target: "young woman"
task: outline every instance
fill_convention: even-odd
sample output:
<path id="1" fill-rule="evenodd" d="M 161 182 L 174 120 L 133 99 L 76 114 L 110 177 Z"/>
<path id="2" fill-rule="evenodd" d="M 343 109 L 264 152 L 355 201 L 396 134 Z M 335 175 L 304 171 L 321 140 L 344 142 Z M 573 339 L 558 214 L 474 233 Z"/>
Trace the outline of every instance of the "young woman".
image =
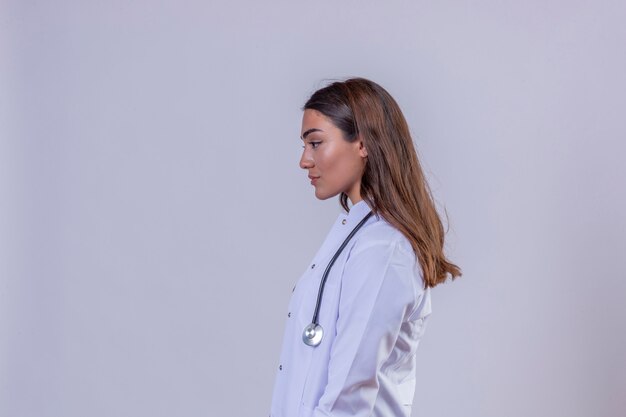
<path id="1" fill-rule="evenodd" d="M 294 288 L 287 315 L 287 322 L 271 407 L 271 417 L 410 416 L 415 387 L 415 353 L 431 311 L 430 288 L 462 273 L 443 255 L 444 231 L 415 151 L 406 121 L 394 99 L 380 86 L 369 80 L 358 78 L 333 83 L 315 92 L 304 106 L 301 137 L 305 145 L 299 165 L 307 171 L 317 198 L 324 200 L 339 195 L 343 209 L 321 247 Z"/>

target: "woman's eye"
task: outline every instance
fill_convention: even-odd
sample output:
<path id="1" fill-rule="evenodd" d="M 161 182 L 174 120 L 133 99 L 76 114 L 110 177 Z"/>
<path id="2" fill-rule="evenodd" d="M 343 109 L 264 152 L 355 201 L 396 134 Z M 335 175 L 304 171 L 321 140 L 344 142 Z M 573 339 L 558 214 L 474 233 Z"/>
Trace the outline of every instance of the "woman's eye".
<path id="1" fill-rule="evenodd" d="M 308 144 L 314 149 L 318 147 L 322 142 L 323 141 L 311 141 L 307 143 L 305 143 L 303 146 L 302 144 L 302 148 L 306 148 L 306 145 Z"/>

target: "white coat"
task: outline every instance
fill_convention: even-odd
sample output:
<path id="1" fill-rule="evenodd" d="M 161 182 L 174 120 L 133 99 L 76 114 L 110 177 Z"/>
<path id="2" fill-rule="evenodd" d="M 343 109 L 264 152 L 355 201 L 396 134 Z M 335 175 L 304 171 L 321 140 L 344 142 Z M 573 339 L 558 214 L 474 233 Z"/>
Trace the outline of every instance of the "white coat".
<path id="1" fill-rule="evenodd" d="M 415 388 L 415 353 L 431 309 L 429 289 L 424 289 L 421 269 L 409 242 L 401 233 L 382 218 L 373 215 L 350 241 L 333 266 L 327 279 L 318 320 L 324 330 L 324 338 L 318 347 L 306 346 L 302 340 L 303 329 L 311 322 L 322 275 L 332 256 L 350 232 L 370 210 L 364 199 L 353 206 L 348 213 L 339 216 L 319 250 L 295 286 L 288 308 L 284 337 L 271 405 L 271 417 L 300 417 L 345 416 L 410 417 Z"/>

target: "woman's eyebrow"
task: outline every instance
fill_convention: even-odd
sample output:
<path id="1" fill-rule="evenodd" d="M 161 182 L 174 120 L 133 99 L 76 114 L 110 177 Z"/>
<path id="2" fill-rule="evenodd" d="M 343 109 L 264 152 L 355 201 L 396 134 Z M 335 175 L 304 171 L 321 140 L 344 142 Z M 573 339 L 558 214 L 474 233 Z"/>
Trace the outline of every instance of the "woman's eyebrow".
<path id="1" fill-rule="evenodd" d="M 323 130 L 316 128 L 312 128 L 307 130 L 302 134 L 301 138 L 302 140 L 306 139 L 307 135 L 314 132 L 323 132 Z"/>

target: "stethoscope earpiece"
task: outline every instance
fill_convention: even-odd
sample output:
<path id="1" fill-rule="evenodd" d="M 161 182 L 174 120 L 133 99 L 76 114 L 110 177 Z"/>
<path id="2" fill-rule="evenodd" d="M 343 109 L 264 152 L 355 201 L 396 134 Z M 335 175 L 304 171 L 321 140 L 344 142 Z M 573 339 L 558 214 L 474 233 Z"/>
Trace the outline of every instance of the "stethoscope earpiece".
<path id="1" fill-rule="evenodd" d="M 321 304 L 324 288 L 330 269 L 342 251 L 353 236 L 365 223 L 373 213 L 370 211 L 355 227 L 346 238 L 334 255 L 326 268 L 322 277 L 318 293 L 316 305 L 314 312 L 313 318 L 311 323 L 305 327 L 302 337 L 304 343 L 309 346 L 314 347 L 318 346 L 321 342 L 323 335 L 323 328 L 318 322 L 318 316 Z"/>

